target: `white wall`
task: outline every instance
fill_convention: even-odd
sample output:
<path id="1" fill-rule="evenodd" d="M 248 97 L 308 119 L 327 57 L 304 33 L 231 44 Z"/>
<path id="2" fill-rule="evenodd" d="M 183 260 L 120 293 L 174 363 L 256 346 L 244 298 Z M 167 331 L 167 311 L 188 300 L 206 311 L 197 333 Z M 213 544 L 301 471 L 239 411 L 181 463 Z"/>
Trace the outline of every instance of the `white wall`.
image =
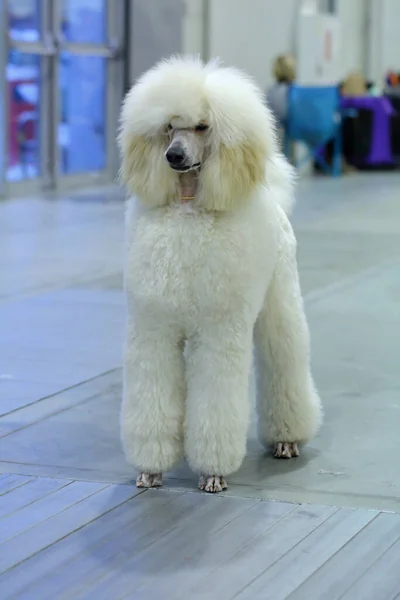
<path id="1" fill-rule="evenodd" d="M 382 26 L 382 34 L 381 38 L 382 44 L 382 64 L 384 71 L 391 69 L 398 71 L 400 70 L 400 0 L 382 0 L 381 10 L 383 11 Z"/>
<path id="2" fill-rule="evenodd" d="M 272 82 L 271 64 L 276 55 L 283 52 L 295 52 L 297 19 L 302 0 L 210 0 L 210 32 L 209 39 L 211 55 L 220 57 L 227 63 L 243 68 L 256 78 L 263 88 Z M 350 71 L 356 69 L 365 69 L 365 48 L 364 43 L 367 0 L 338 0 L 338 13 L 341 29 L 341 78 Z M 390 0 L 398 4 L 400 10 L 400 0 Z"/>
<path id="3" fill-rule="evenodd" d="M 365 73 L 367 68 L 367 42 L 366 38 L 367 32 L 367 8 L 368 0 L 338 0 L 338 13 L 341 30 L 341 53 L 342 77 L 355 70 L 360 70 Z"/>
<path id="4" fill-rule="evenodd" d="M 368 62 L 367 69 L 368 76 L 375 81 L 378 85 L 382 86 L 384 76 L 389 69 L 400 71 L 400 35 L 399 31 L 400 15 L 400 0 L 366 0 L 369 7 L 368 38 L 367 55 Z"/>
<path id="5" fill-rule="evenodd" d="M 224 62 L 244 69 L 256 79 L 263 88 L 272 81 L 271 68 L 272 59 L 280 52 L 294 52 L 296 16 L 298 5 L 297 0 L 210 0 L 210 33 L 209 37 L 210 55 L 220 57 Z"/>
<path id="6" fill-rule="evenodd" d="M 204 45 L 206 41 L 204 26 L 205 12 L 207 3 L 203 0 L 185 0 L 184 5 L 183 28 L 183 51 L 188 54 L 197 55 L 204 55 Z"/>
<path id="7" fill-rule="evenodd" d="M 283 52 L 295 52 L 297 19 L 302 0 L 129 0 L 132 8 L 131 41 L 130 55 L 132 79 L 163 55 L 179 51 L 211 57 L 219 56 L 225 63 L 241 67 L 255 77 L 263 89 L 272 82 L 271 65 L 276 55 Z M 388 68 L 400 69 L 400 0 L 336 0 L 341 31 L 340 76 L 344 77 L 352 70 L 362 70 L 369 77 L 379 81 Z M 208 31 L 204 29 L 205 16 L 204 9 L 209 5 Z M 368 22 L 369 7 L 371 7 L 370 18 Z"/>
<path id="8" fill-rule="evenodd" d="M 134 82 L 140 74 L 151 67 L 160 59 L 173 53 L 183 52 L 183 27 L 185 8 L 184 0 L 130 0 L 129 4 L 130 12 L 130 22 L 129 27 L 130 31 L 128 47 L 129 75 L 130 85 Z"/>
<path id="9" fill-rule="evenodd" d="M 203 49 L 206 38 L 204 34 L 204 8 L 207 3 L 203 0 L 129 0 L 130 18 L 129 52 L 128 52 L 130 83 L 134 82 L 141 73 L 151 67 L 157 61 L 174 53 L 198 54 L 203 56 Z"/>

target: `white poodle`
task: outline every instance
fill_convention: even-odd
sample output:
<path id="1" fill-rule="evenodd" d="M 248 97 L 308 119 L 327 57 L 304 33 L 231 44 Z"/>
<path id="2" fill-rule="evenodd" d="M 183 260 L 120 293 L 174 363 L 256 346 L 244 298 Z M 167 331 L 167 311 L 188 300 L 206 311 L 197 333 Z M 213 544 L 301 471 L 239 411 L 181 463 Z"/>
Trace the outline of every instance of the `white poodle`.
<path id="1" fill-rule="evenodd" d="M 257 357 L 259 437 L 262 444 L 271 446 L 276 457 L 288 458 L 299 455 L 299 444 L 309 441 L 321 424 L 321 406 L 309 368 L 309 333 L 303 307 L 296 262 L 296 241 L 287 216 L 292 200 L 293 172 L 278 150 L 273 120 L 258 87 L 242 72 L 193 59 L 176 57 L 162 62 L 143 76 L 126 96 L 121 117 L 120 145 L 122 156 L 122 179 L 133 196 L 128 205 L 125 279 L 129 316 L 124 372 L 124 394 L 121 419 L 122 437 L 127 460 L 139 470 L 138 487 L 161 486 L 163 475 L 185 456 L 193 470 L 200 474 L 200 488 L 212 493 L 226 489 L 226 476 L 238 470 L 245 455 L 250 409 L 249 377 L 252 363 L 253 331 Z"/>

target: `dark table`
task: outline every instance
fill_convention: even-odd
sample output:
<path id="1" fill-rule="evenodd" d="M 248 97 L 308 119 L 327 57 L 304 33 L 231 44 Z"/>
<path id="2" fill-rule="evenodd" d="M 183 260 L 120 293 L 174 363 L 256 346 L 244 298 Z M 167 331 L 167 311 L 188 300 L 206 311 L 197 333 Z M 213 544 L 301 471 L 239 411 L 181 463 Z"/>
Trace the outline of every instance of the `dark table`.
<path id="1" fill-rule="evenodd" d="M 368 166 L 390 164 L 394 164 L 394 159 L 391 146 L 391 135 L 390 131 L 391 123 L 391 118 L 395 112 L 389 99 L 385 96 L 379 97 L 366 96 L 364 97 L 354 97 L 350 98 L 346 97 L 341 97 L 341 106 L 344 113 L 353 110 L 356 112 L 363 109 L 369 111 L 373 114 L 371 139 L 369 152 L 363 162 Z"/>

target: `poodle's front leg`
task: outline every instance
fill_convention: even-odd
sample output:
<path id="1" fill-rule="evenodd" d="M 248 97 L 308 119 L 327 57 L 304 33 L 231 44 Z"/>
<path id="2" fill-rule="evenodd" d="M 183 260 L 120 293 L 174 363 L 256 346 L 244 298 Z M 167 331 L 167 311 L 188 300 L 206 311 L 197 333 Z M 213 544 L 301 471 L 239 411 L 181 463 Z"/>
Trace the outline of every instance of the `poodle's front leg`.
<path id="1" fill-rule="evenodd" d="M 129 327 L 124 366 L 124 390 L 121 417 L 121 432 L 126 458 L 139 472 L 137 487 L 155 487 L 162 484 L 162 473 L 172 468 L 183 456 L 183 419 L 185 391 L 184 361 L 178 332 L 173 328 L 153 323 L 142 323 L 138 326 L 131 321 Z"/>
<path id="2" fill-rule="evenodd" d="M 252 328 L 238 319 L 238 323 L 215 324 L 203 327 L 202 331 L 189 341 L 187 349 L 187 379 L 188 391 L 185 426 L 185 453 L 192 469 L 201 475 L 199 485 L 200 489 L 210 492 L 218 492 L 226 489 L 227 485 L 225 477 L 239 469 L 245 455 L 250 406 L 249 391 L 249 373 L 251 364 L 252 342 Z"/>
<path id="3" fill-rule="evenodd" d="M 307 442 L 314 436 L 320 425 L 322 418 L 322 412 L 320 400 L 314 385 L 310 369 L 309 346 L 309 332 L 302 301 L 296 262 L 296 242 L 291 228 L 287 233 L 287 244 L 281 253 L 268 291 L 264 307 L 258 318 L 255 329 L 255 335 L 257 366 L 257 399 L 259 419 L 259 436 L 262 443 L 273 447 L 274 455 L 278 458 L 289 458 L 300 455 L 298 444 Z"/>

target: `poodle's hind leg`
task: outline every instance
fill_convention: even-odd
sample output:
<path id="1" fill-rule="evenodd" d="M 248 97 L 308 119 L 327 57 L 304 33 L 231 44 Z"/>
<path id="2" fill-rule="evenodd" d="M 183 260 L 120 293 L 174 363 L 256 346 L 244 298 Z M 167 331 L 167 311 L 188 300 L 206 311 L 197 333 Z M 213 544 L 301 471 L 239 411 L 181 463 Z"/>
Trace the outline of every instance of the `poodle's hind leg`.
<path id="1" fill-rule="evenodd" d="M 126 458 L 139 472 L 136 483 L 137 487 L 158 487 L 162 485 L 162 473 L 171 469 L 183 456 L 183 425 L 185 390 L 184 360 L 178 332 L 174 328 L 164 327 L 154 323 L 150 324 L 141 323 L 139 328 L 131 322 L 129 326 L 124 366 L 124 391 L 121 415 L 121 434 Z"/>
<path id="2" fill-rule="evenodd" d="M 299 444 L 309 441 L 317 431 L 322 421 L 322 410 L 320 400 L 314 385 L 310 369 L 309 346 L 309 332 L 303 306 L 296 262 L 296 242 L 293 233 L 288 223 L 287 245 L 283 247 L 268 290 L 264 306 L 258 318 L 255 328 L 258 423 L 260 441 L 267 446 L 272 446 L 274 455 L 278 458 L 289 458 L 299 456 Z"/>
<path id="3" fill-rule="evenodd" d="M 199 488 L 210 493 L 221 492 L 227 488 L 226 476 L 236 471 L 240 466 L 245 456 L 250 407 L 249 382 L 252 348 L 252 327 L 246 325 L 238 318 L 239 322 L 203 325 L 202 331 L 189 341 L 187 349 L 187 381 L 188 389 L 185 426 L 185 454 L 192 469 L 200 475 Z"/>

